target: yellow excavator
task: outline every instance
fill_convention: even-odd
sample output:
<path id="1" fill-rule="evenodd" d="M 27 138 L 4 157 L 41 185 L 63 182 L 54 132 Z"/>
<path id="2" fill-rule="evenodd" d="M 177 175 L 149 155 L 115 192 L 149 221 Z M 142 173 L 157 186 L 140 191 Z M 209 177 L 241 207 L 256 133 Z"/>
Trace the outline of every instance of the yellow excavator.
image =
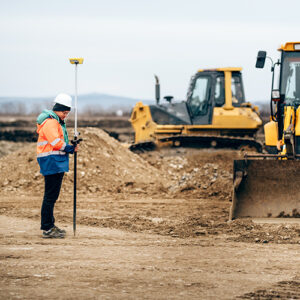
<path id="1" fill-rule="evenodd" d="M 299 218 L 300 216 L 300 138 L 300 42 L 289 42 L 277 49 L 281 52 L 281 59 L 274 63 L 271 58 L 268 57 L 265 51 L 259 51 L 256 64 L 256 68 L 263 68 L 265 63 L 266 57 L 270 59 L 272 64 L 272 78 L 271 111 L 270 121 L 264 126 L 265 138 L 265 144 L 269 154 L 246 155 L 244 160 L 238 160 L 234 161 L 233 197 L 229 219 L 248 217 L 255 218 L 286 217 Z M 274 73 L 279 74 L 279 79 L 278 88 L 274 81 Z"/>
<path id="2" fill-rule="evenodd" d="M 135 151 L 151 150 L 157 147 L 168 145 L 178 146 L 211 147 L 250 148 L 259 152 L 262 152 L 262 145 L 255 138 L 255 134 L 262 124 L 259 114 L 257 106 L 245 101 L 242 77 L 241 72 L 242 68 L 219 68 L 215 69 L 203 69 L 198 71 L 191 79 L 186 100 L 179 102 L 172 101 L 173 97 L 169 96 L 164 97 L 166 103 L 160 104 L 160 84 L 157 75 L 155 88 L 156 94 L 156 104 L 152 105 L 145 105 L 139 101 L 132 110 L 130 121 L 133 127 L 135 134 L 135 142 L 130 146 L 130 150 Z"/>

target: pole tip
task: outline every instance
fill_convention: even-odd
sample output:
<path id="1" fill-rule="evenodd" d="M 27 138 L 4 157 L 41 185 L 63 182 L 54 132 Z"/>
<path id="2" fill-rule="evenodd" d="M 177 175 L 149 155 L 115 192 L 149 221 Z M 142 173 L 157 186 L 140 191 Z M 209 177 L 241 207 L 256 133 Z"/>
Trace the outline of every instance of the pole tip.
<path id="1" fill-rule="evenodd" d="M 82 58 L 70 58 L 69 60 L 71 64 L 77 64 L 75 65 L 79 64 L 83 64 L 84 59 Z"/>

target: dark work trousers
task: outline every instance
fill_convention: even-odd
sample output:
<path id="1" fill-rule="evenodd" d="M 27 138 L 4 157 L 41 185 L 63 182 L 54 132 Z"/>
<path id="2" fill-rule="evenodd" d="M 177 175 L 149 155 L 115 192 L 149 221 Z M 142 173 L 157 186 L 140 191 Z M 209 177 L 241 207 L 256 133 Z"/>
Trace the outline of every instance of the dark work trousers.
<path id="1" fill-rule="evenodd" d="M 45 188 L 43 201 L 41 211 L 41 230 L 48 230 L 52 228 L 54 226 L 55 220 L 53 213 L 55 203 L 58 198 L 60 191 L 64 174 L 65 173 L 55 173 L 57 174 L 47 175 L 44 176 L 45 180 Z"/>

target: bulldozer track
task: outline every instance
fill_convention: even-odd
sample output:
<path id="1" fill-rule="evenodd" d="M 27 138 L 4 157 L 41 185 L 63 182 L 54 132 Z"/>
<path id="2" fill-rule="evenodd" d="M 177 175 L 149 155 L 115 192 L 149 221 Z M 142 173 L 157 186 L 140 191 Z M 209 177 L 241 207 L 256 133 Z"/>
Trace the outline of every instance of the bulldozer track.
<path id="1" fill-rule="evenodd" d="M 153 142 L 143 142 L 139 143 L 133 144 L 129 146 L 129 150 L 133 152 L 140 152 L 151 151 L 155 150 L 156 146 L 157 145 Z"/>
<path id="2" fill-rule="evenodd" d="M 158 143 L 161 144 L 171 142 L 173 146 L 178 147 L 183 147 L 206 148 L 229 148 L 245 150 L 254 149 L 261 154 L 263 148 L 261 143 L 251 138 L 236 137 L 224 136 L 212 136 L 204 135 L 206 136 L 192 135 L 178 135 L 174 136 L 170 136 L 157 139 L 157 143 L 153 141 L 138 143 L 132 145 L 128 148 L 133 152 L 154 151 Z"/>

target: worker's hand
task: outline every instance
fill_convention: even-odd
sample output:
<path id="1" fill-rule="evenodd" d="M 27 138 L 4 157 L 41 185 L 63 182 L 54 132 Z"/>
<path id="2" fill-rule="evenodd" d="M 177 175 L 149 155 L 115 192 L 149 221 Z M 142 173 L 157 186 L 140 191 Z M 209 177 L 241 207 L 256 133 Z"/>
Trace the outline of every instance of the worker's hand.
<path id="1" fill-rule="evenodd" d="M 65 149 L 63 150 L 67 153 L 73 154 L 75 150 L 75 149 L 74 145 L 66 145 Z"/>
<path id="2" fill-rule="evenodd" d="M 79 145 L 77 144 L 74 150 L 74 152 L 77 152 L 78 150 Z"/>
<path id="3" fill-rule="evenodd" d="M 278 151 L 282 151 L 283 141 L 282 140 L 278 140 L 277 143 L 277 149 Z"/>

